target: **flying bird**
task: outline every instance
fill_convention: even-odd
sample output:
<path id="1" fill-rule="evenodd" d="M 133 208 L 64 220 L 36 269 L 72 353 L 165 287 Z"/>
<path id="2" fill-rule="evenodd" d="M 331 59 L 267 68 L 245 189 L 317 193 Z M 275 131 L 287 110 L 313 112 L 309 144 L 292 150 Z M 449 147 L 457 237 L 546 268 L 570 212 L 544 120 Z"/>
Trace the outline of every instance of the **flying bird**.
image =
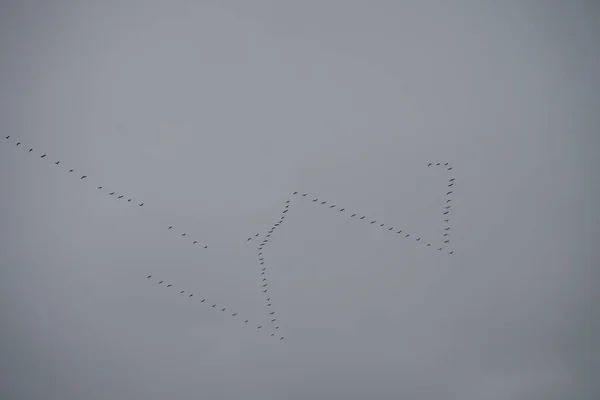
<path id="1" fill-rule="evenodd" d="M 259 235 L 259 233 L 255 234 L 255 237 L 258 237 Z"/>
<path id="2" fill-rule="evenodd" d="M 266 299 L 266 301 L 270 301 L 270 297 Z"/>
<path id="3" fill-rule="evenodd" d="M 237 313 L 233 313 L 232 316 L 237 316 L 238 314 Z"/>
<path id="4" fill-rule="evenodd" d="M 438 248 L 439 251 L 443 250 L 441 249 L 443 248 Z"/>
<path id="5" fill-rule="evenodd" d="M 281 213 L 285 213 L 289 210 L 286 210 Z"/>
<path id="6" fill-rule="evenodd" d="M 215 308 L 216 306 L 216 304 L 214 304 L 210 307 Z"/>
<path id="7" fill-rule="evenodd" d="M 55 164 L 55 165 L 59 165 L 60 161 L 56 161 Z"/>
<path id="8" fill-rule="evenodd" d="M 454 192 L 450 191 L 446 194 L 449 195 L 453 193 Z"/>
<path id="9" fill-rule="evenodd" d="M 371 221 L 371 224 L 373 224 L 377 221 L 373 220 L 375 221 Z"/>
<path id="10" fill-rule="evenodd" d="M 420 241 L 422 239 L 420 237 L 416 239 L 416 241 Z"/>
<path id="11" fill-rule="evenodd" d="M 307 196 L 307 193 L 305 193 L 301 195 L 304 197 Z"/>
<path id="12" fill-rule="evenodd" d="M 116 198 L 120 199 L 124 197 L 125 196 L 121 195 Z"/>
<path id="13" fill-rule="evenodd" d="M 100 190 L 102 189 L 102 186 L 98 186 L 97 189 Z"/>
<path id="14" fill-rule="evenodd" d="M 226 308 L 224 308 L 220 310 L 223 312 L 226 311 Z"/>
<path id="15" fill-rule="evenodd" d="M 450 241 L 451 240 L 448 240 L 444 241 L 444 243 L 449 243 Z"/>
<path id="16" fill-rule="evenodd" d="M 448 203 L 452 201 L 452 199 L 447 199 L 446 203 Z"/>
<path id="17" fill-rule="evenodd" d="M 280 336 L 280 340 L 283 340 L 284 339 L 283 335 L 281 338 Z"/>
<path id="18" fill-rule="evenodd" d="M 408 234 L 404 237 L 407 238 L 411 235 L 409 234 Z"/>
<path id="19" fill-rule="evenodd" d="M 361 220 L 365 218 L 365 216 L 364 216 L 360 218 Z"/>
<path id="20" fill-rule="evenodd" d="M 428 167 L 432 166 L 432 163 L 430 163 L 429 162 Z"/>
<path id="21" fill-rule="evenodd" d="M 448 166 L 449 163 L 447 162 L 443 165 Z"/>
<path id="22" fill-rule="evenodd" d="M 327 201 L 323 201 L 322 203 L 321 201 L 321 205 L 325 204 L 326 202 Z"/>
<path id="23" fill-rule="evenodd" d="M 190 297 L 194 296 L 193 295 L 193 293 L 188 296 Z"/>
<path id="24" fill-rule="evenodd" d="M 193 244 L 197 244 L 199 242 L 195 241 L 194 240 Z"/>
<path id="25" fill-rule="evenodd" d="M 162 280 L 158 282 L 158 284 L 162 284 L 164 282 Z"/>
<path id="26" fill-rule="evenodd" d="M 183 294 L 184 292 L 184 290 L 180 291 L 180 294 Z"/>
<path id="27" fill-rule="evenodd" d="M 447 211 L 442 214 L 445 215 L 446 215 L 450 212 L 448 211 Z"/>
<path id="28" fill-rule="evenodd" d="M 144 205 L 144 203 L 140 203 L 139 205 L 140 207 Z"/>
<path id="29" fill-rule="evenodd" d="M 318 197 L 317 199 L 311 200 L 314 202 L 318 201 Z"/>
<path id="30" fill-rule="evenodd" d="M 448 233 L 444 233 L 443 236 L 447 236 L 450 234 Z"/>
<path id="31" fill-rule="evenodd" d="M 271 336 L 274 336 L 276 334 L 272 333 L 271 332 Z"/>
<path id="32" fill-rule="evenodd" d="M 112 192 L 108 194 L 111 195 L 111 196 L 115 194 L 115 192 Z"/>
<path id="33" fill-rule="evenodd" d="M 299 193 L 297 191 L 292 194 L 295 195 Z"/>
<path id="34" fill-rule="evenodd" d="M 449 209 L 452 207 L 450 206 L 445 206 L 445 209 Z"/>
<path id="35" fill-rule="evenodd" d="M 437 163 L 436 166 L 439 166 L 440 164 L 441 163 Z"/>
<path id="36" fill-rule="evenodd" d="M 267 291 L 267 289 L 263 290 L 263 293 L 266 293 Z"/>
<path id="37" fill-rule="evenodd" d="M 449 219 L 445 219 L 444 222 L 449 222 Z"/>
<path id="38" fill-rule="evenodd" d="M 79 179 L 83 179 L 88 178 L 86 177 L 88 176 L 84 175 Z"/>
<path id="39" fill-rule="evenodd" d="M 332 208 L 336 207 L 336 205 L 331 205 L 330 208 Z"/>
<path id="40" fill-rule="evenodd" d="M 257 325 L 257 329 L 261 329 L 262 327 L 260 324 L 258 327 Z"/>
<path id="41" fill-rule="evenodd" d="M 16 146 L 19 146 L 21 143 L 22 142 L 18 142 L 17 141 Z"/>
<path id="42" fill-rule="evenodd" d="M 169 230 L 173 228 L 173 226 L 169 226 L 168 228 Z"/>
<path id="43" fill-rule="evenodd" d="M 272 319 L 271 322 L 275 322 L 276 320 L 277 319 Z"/>
<path id="44" fill-rule="evenodd" d="M 39 158 L 43 158 L 46 157 L 46 153 L 45 153 Z"/>
<path id="45" fill-rule="evenodd" d="M 451 251 L 448 253 L 452 255 L 454 252 L 455 251 Z"/>
<path id="46" fill-rule="evenodd" d="M 393 227 L 391 227 L 388 229 L 389 231 L 393 230 Z"/>
<path id="47" fill-rule="evenodd" d="M 32 152 L 33 150 L 33 148 L 31 148 L 30 147 L 29 152 Z"/>
<path id="48" fill-rule="evenodd" d="M 355 217 L 356 215 L 357 214 L 352 214 L 351 217 Z"/>
<path id="49" fill-rule="evenodd" d="M 445 228 L 443 229 L 447 231 L 450 230 L 450 227 L 446 227 L 448 228 Z"/>
<path id="50" fill-rule="evenodd" d="M 131 202 L 132 200 L 133 199 L 128 199 L 128 202 Z"/>
<path id="51" fill-rule="evenodd" d="M 148 278 L 146 279 L 150 279 L 152 276 L 152 275 L 150 275 L 146 277 Z"/>
<path id="52" fill-rule="evenodd" d="M 248 320 L 243 321 L 246 323 L 247 323 L 250 321 Z"/>
<path id="53" fill-rule="evenodd" d="M 71 169 L 70 168 L 69 172 L 73 172 L 75 170 Z"/>
<path id="54" fill-rule="evenodd" d="M 396 232 L 398 234 L 402 232 L 402 230 L 400 230 Z"/>
<path id="55" fill-rule="evenodd" d="M 9 136 L 6 136 L 5 139 L 9 139 L 10 138 L 10 134 Z"/>
<path id="56" fill-rule="evenodd" d="M 172 286 L 173 285 L 169 284 L 168 283 L 167 288 Z"/>
<path id="57" fill-rule="evenodd" d="M 206 301 L 206 299 L 204 299 L 200 301 L 202 303 Z"/>
<path id="58" fill-rule="evenodd" d="M 268 313 L 271 315 L 275 314 L 274 310 L 273 312 Z"/>
<path id="59" fill-rule="evenodd" d="M 342 212 L 345 211 L 345 208 L 342 208 L 338 211 Z"/>
<path id="60" fill-rule="evenodd" d="M 206 245 L 202 248 L 207 249 L 209 247 Z"/>
<path id="61" fill-rule="evenodd" d="M 182 233 L 181 235 L 182 237 L 187 235 L 185 234 L 187 233 Z"/>
<path id="62" fill-rule="evenodd" d="M 452 167 L 450 167 L 446 169 L 449 171 L 452 170 Z"/>
<path id="63" fill-rule="evenodd" d="M 448 187 L 452 187 L 453 185 L 453 183 L 452 183 L 448 185 Z"/>
<path id="64" fill-rule="evenodd" d="M 454 178 L 452 178 L 448 181 L 451 182 L 452 182 L 456 179 Z"/>
<path id="65" fill-rule="evenodd" d="M 385 224 L 381 224 L 380 227 L 383 227 L 384 225 Z"/>
<path id="66" fill-rule="evenodd" d="M 432 245 L 429 243 L 428 242 L 427 247 L 430 247 Z"/>

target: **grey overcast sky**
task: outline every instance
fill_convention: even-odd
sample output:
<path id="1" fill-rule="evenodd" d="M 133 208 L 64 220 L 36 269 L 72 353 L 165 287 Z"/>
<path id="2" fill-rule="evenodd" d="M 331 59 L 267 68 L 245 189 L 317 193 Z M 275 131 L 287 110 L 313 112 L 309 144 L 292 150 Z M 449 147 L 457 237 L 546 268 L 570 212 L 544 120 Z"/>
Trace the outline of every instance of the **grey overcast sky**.
<path id="1" fill-rule="evenodd" d="M 91 0 L 53 1 L 1 0 L 0 13 L 0 398 L 8 400 L 185 399 L 409 399 L 414 400 L 599 399 L 599 319 L 600 168 L 600 3 L 592 1 L 365 1 L 349 0 L 255 1 Z M 265 304 L 255 240 L 246 244 L 248 236 L 269 231 L 291 198 L 288 214 L 263 250 L 272 308 Z M 449 244 L 440 252 L 448 178 L 454 177 Z M 427 166 L 428 162 L 449 162 L 453 171 Z M 275 310 L 280 329 L 273 329 L 268 311 Z M 349 217 L 351 212 L 379 222 L 375 224 Z M 227 312 L 199 302 L 206 297 Z"/>

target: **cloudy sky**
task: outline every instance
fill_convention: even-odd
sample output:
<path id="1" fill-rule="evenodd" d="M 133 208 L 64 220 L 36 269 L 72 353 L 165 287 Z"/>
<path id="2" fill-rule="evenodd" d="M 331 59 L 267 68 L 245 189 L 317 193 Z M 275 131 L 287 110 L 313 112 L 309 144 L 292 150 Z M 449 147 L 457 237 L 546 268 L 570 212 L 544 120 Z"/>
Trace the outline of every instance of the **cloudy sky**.
<path id="1" fill-rule="evenodd" d="M 599 399 L 599 288 L 600 182 L 596 163 L 600 148 L 600 7 L 593 1 L 359 1 L 355 0 L 253 1 L 43 1 L 3 0 L 0 4 L 0 386 L 1 399 L 245 399 L 474 399 Z M 454 177 L 449 242 L 441 252 L 447 184 Z M 259 265 L 257 245 L 281 216 L 289 199 L 289 213 L 262 250 L 265 265 Z M 261 289 L 261 267 L 266 267 L 270 308 Z M 268 311 L 274 311 L 280 328 L 275 330 Z"/>

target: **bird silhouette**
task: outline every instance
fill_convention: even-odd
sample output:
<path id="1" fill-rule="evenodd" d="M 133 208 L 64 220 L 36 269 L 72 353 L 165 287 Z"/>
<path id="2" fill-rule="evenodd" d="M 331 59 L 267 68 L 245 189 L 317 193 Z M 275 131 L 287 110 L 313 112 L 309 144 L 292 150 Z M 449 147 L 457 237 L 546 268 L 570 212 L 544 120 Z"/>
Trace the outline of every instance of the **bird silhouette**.
<path id="1" fill-rule="evenodd" d="M 447 192 L 447 195 L 449 195 L 453 193 L 454 192 L 451 191 Z"/>
<path id="2" fill-rule="evenodd" d="M 298 193 L 298 192 L 294 192 L 293 195 L 299 194 Z"/>
<path id="3" fill-rule="evenodd" d="M 385 224 L 381 224 L 380 227 L 383 227 L 384 225 Z"/>
<path id="4" fill-rule="evenodd" d="M 268 313 L 271 315 L 275 314 L 274 310 L 273 312 Z"/>
<path id="5" fill-rule="evenodd" d="M 442 214 L 445 215 L 449 214 L 449 211 L 446 211 Z"/>
<path id="6" fill-rule="evenodd" d="M 357 214 L 352 214 L 351 217 L 355 217 L 356 215 Z"/>
<path id="7" fill-rule="evenodd" d="M 451 251 L 448 253 L 452 255 L 454 252 L 455 251 Z"/>
<path id="8" fill-rule="evenodd" d="M 450 230 L 450 227 L 446 227 L 446 228 L 443 229 L 447 231 Z"/>
<path id="9" fill-rule="evenodd" d="M 409 234 L 408 234 L 404 237 L 407 238 L 411 235 Z"/>
<path id="10" fill-rule="evenodd" d="M 443 250 L 441 249 L 443 248 L 438 248 L 439 251 Z"/>
<path id="11" fill-rule="evenodd" d="M 429 162 L 428 167 L 432 166 L 432 163 L 430 163 Z"/>
<path id="12" fill-rule="evenodd" d="M 266 293 L 267 291 L 267 289 L 263 290 L 263 293 Z"/>
<path id="13" fill-rule="evenodd" d="M 116 198 L 120 199 L 124 197 L 125 196 L 121 195 Z"/>
<path id="14" fill-rule="evenodd" d="M 206 299 L 204 299 L 200 301 L 202 303 L 206 301 Z"/>
<path id="15" fill-rule="evenodd" d="M 402 230 L 400 230 L 396 232 L 397 234 L 402 233 Z"/>
<path id="16" fill-rule="evenodd" d="M 449 243 L 450 241 L 451 240 L 448 240 L 444 241 L 444 243 Z"/>
<path id="17" fill-rule="evenodd" d="M 194 296 L 193 295 L 193 293 L 188 296 L 190 297 Z"/>
<path id="18" fill-rule="evenodd" d="M 224 308 L 220 310 L 223 312 L 226 311 L 226 308 Z"/>
<path id="19" fill-rule="evenodd" d="M 144 203 L 140 203 L 139 205 L 140 207 L 144 205 Z"/>
<path id="20" fill-rule="evenodd" d="M 18 142 L 17 141 L 16 146 L 19 146 L 21 143 L 22 142 Z"/>
<path id="21" fill-rule="evenodd" d="M 169 230 L 173 228 L 173 226 L 169 226 L 168 228 Z"/>
<path id="22" fill-rule="evenodd" d="M 440 164 L 441 163 L 437 163 L 436 166 L 439 166 Z"/>
<path id="23" fill-rule="evenodd" d="M 115 192 L 112 192 L 108 194 L 111 195 L 111 196 L 115 194 Z"/>
<path id="24" fill-rule="evenodd" d="M 358 219 L 362 219 L 361 220 L 365 218 L 365 216 L 362 217 Z"/>
<path id="25" fill-rule="evenodd" d="M 257 329 L 261 329 L 262 327 L 260 324 L 258 327 L 257 325 Z"/>
<path id="26" fill-rule="evenodd" d="M 46 156 L 45 152 L 40 158 L 42 158 L 46 157 Z"/>
<path id="27" fill-rule="evenodd" d="M 338 211 L 342 212 L 345 211 L 345 208 L 342 208 Z"/>
<path id="28" fill-rule="evenodd" d="M 332 208 L 336 207 L 336 205 L 331 205 L 330 208 Z"/>
<path id="29" fill-rule="evenodd" d="M 452 169 L 452 167 L 447 168 L 448 171 L 451 171 Z"/>
<path id="30" fill-rule="evenodd" d="M 307 193 L 302 194 L 303 197 L 306 197 L 307 195 Z"/>
<path id="31" fill-rule="evenodd" d="M 428 242 L 427 247 L 430 247 L 432 245 L 429 243 Z"/>
<path id="32" fill-rule="evenodd" d="M 216 306 L 216 304 L 214 304 L 210 307 L 215 308 Z"/>
<path id="33" fill-rule="evenodd" d="M 449 209 L 452 207 L 450 206 L 445 206 L 445 209 Z"/>
<path id="34" fill-rule="evenodd" d="M 199 242 L 195 241 L 194 240 L 193 244 L 197 244 Z"/>
<path id="35" fill-rule="evenodd" d="M 180 291 L 180 294 L 183 294 L 184 292 L 184 290 Z"/>
<path id="36" fill-rule="evenodd" d="M 207 249 L 209 247 L 206 245 L 202 248 Z"/>
<path id="37" fill-rule="evenodd" d="M 126 200 L 129 202 L 130 202 L 133 200 L 131 199 Z"/>
<path id="38" fill-rule="evenodd" d="M 374 220 L 373 222 L 372 220 L 370 224 L 373 224 L 377 221 Z"/>
<path id="39" fill-rule="evenodd" d="M 88 176 L 84 175 L 79 179 L 83 179 L 88 178 L 86 177 Z"/>
<path id="40" fill-rule="evenodd" d="M 59 165 L 60 161 L 56 161 L 55 164 L 55 165 Z"/>
<path id="41" fill-rule="evenodd" d="M 69 172 L 73 172 L 75 170 L 71 169 L 70 168 Z"/>
<path id="42" fill-rule="evenodd" d="M 326 201 L 322 201 L 324 202 L 321 202 L 321 205 L 326 204 Z"/>
<path id="43" fill-rule="evenodd" d="M 158 282 L 158 284 L 162 284 L 164 282 L 162 280 Z"/>
<path id="44" fill-rule="evenodd" d="M 30 147 L 29 152 L 32 152 L 33 150 L 33 148 L 31 148 Z"/>
<path id="45" fill-rule="evenodd" d="M 167 288 L 172 286 L 173 285 L 169 284 L 168 283 Z"/>
<path id="46" fill-rule="evenodd" d="M 5 139 L 9 139 L 10 138 L 10 134 L 9 136 L 6 136 Z"/>
<path id="47" fill-rule="evenodd" d="M 185 234 L 187 233 L 182 233 L 181 235 L 182 237 L 187 235 Z"/>
<path id="48" fill-rule="evenodd" d="M 317 199 L 311 200 L 314 202 L 318 201 L 318 197 Z"/>
<path id="49" fill-rule="evenodd" d="M 388 229 L 390 231 L 394 229 L 395 228 L 391 227 Z"/>
<path id="50" fill-rule="evenodd" d="M 451 182 L 455 181 L 455 178 L 452 178 L 448 181 Z"/>
<path id="51" fill-rule="evenodd" d="M 249 321 L 250 320 L 245 320 L 244 323 L 248 323 Z"/>
<path id="52" fill-rule="evenodd" d="M 422 239 L 420 237 L 416 239 L 416 241 L 420 241 Z"/>
<path id="53" fill-rule="evenodd" d="M 238 314 L 237 313 L 233 313 L 232 316 L 237 316 Z"/>
<path id="54" fill-rule="evenodd" d="M 152 276 L 153 275 L 149 275 L 148 274 L 147 279 L 150 279 Z"/>
<path id="55" fill-rule="evenodd" d="M 97 189 L 100 190 L 102 189 L 102 186 L 98 186 Z"/>

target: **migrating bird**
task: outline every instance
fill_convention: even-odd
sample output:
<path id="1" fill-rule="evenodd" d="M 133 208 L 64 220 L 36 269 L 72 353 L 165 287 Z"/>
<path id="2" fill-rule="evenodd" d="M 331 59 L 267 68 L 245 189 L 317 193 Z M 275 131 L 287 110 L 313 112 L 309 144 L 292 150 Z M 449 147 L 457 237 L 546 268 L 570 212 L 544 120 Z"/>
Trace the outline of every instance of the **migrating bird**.
<path id="1" fill-rule="evenodd" d="M 222 312 L 226 311 L 226 308 L 224 308 L 221 310 Z"/>
<path id="2" fill-rule="evenodd" d="M 45 153 L 39 158 L 43 158 L 46 157 L 46 153 Z"/>
<path id="3" fill-rule="evenodd" d="M 271 336 L 274 336 L 276 334 L 272 333 L 271 332 Z"/>
<path id="4" fill-rule="evenodd" d="M 314 202 L 318 201 L 318 197 L 317 199 L 311 200 Z"/>
<path id="5" fill-rule="evenodd" d="M 86 177 L 88 176 L 84 175 L 79 179 L 83 179 L 88 178 Z"/>
<path id="6" fill-rule="evenodd" d="M 452 167 L 450 167 L 446 169 L 449 171 L 452 170 Z"/>
<path id="7" fill-rule="evenodd" d="M 73 172 L 75 170 L 71 169 L 70 168 L 69 172 Z"/>
<path id="8" fill-rule="evenodd" d="M 139 205 L 140 207 L 144 205 L 144 203 L 140 203 Z"/>
<path id="9" fill-rule="evenodd" d="M 289 210 L 286 210 L 281 213 L 285 213 Z"/>
<path id="10" fill-rule="evenodd" d="M 10 134 L 9 136 L 6 136 L 5 139 L 9 139 L 10 138 Z"/>
<path id="11" fill-rule="evenodd" d="M 304 197 L 307 196 L 307 193 L 305 193 L 301 195 Z"/>
<path id="12" fill-rule="evenodd" d="M 197 244 L 199 242 L 195 241 L 194 240 L 193 244 Z"/>
<path id="13" fill-rule="evenodd" d="M 352 214 L 351 217 L 355 217 L 356 215 L 357 214 Z"/>
<path id="14" fill-rule="evenodd" d="M 442 214 L 445 215 L 449 213 L 449 211 L 447 211 Z"/>
<path id="15" fill-rule="evenodd" d="M 259 235 L 259 233 L 255 234 L 255 237 L 258 237 Z"/>
<path id="16" fill-rule="evenodd" d="M 451 240 L 448 240 L 444 241 L 444 243 L 449 243 L 450 241 Z"/>
<path id="17" fill-rule="evenodd" d="M 450 234 L 448 233 L 444 233 L 443 236 L 447 236 Z"/>
<path id="18" fill-rule="evenodd" d="M 164 282 L 162 280 L 158 282 L 158 284 L 162 284 Z"/>
<path id="19" fill-rule="evenodd" d="M 250 321 L 248 320 L 243 321 L 246 323 L 247 323 Z"/>
<path id="20" fill-rule="evenodd" d="M 383 227 L 384 225 L 385 224 L 381 224 L 380 227 Z"/>
<path id="21" fill-rule="evenodd" d="M 180 291 L 180 294 L 183 294 L 184 292 L 184 290 Z"/>
<path id="22" fill-rule="evenodd" d="M 452 207 L 450 206 L 446 206 L 445 209 L 449 209 Z"/>
<path id="23" fill-rule="evenodd" d="M 371 221 L 371 224 L 373 224 L 377 221 L 373 220 L 375 221 Z"/>
<path id="24" fill-rule="evenodd" d="M 16 146 L 19 146 L 21 143 L 22 142 L 17 142 Z"/>
<path id="25" fill-rule="evenodd" d="M 249 237 L 247 240 L 247 242 L 251 241 L 252 239 L 252 237 Z"/>
<path id="26" fill-rule="evenodd" d="M 124 197 L 125 196 L 121 195 L 116 198 L 120 199 Z"/>
<path id="27" fill-rule="evenodd" d="M 453 193 L 454 192 L 450 191 L 446 194 L 449 195 Z"/>
<path id="28" fill-rule="evenodd" d="M 365 216 L 364 216 L 360 218 L 361 220 L 365 218 Z"/>
<path id="29" fill-rule="evenodd" d="M 428 242 L 427 247 L 430 247 L 432 245 L 429 243 Z"/>
<path id="30" fill-rule="evenodd" d="M 193 295 L 193 293 L 188 296 L 190 297 L 194 296 Z"/>
<path id="31" fill-rule="evenodd" d="M 448 187 L 452 187 L 453 185 L 453 183 L 452 183 L 448 185 Z"/>
<path id="32" fill-rule="evenodd" d="M 60 161 L 56 161 L 55 164 L 55 165 L 59 165 Z"/>
<path id="33" fill-rule="evenodd" d="M 452 178 L 448 181 L 451 182 L 452 182 L 456 179 L 454 178 Z"/>
<path id="34" fill-rule="evenodd" d="M 168 228 L 169 230 L 173 228 L 173 226 L 169 226 Z"/>
<path id="35" fill-rule="evenodd" d="M 128 202 L 131 202 L 132 200 L 133 199 L 128 199 Z"/>
<path id="36" fill-rule="evenodd" d="M 267 289 L 263 290 L 263 293 L 266 293 L 267 291 Z"/>
<path id="37" fill-rule="evenodd" d="M 115 194 L 115 192 L 112 192 L 108 194 L 111 195 L 111 196 Z"/>
<path id="38" fill-rule="evenodd" d="M 331 205 L 330 208 L 332 208 L 336 207 L 336 205 Z"/>
<path id="39" fill-rule="evenodd" d="M 279 329 L 279 328 L 278 324 L 276 327 L 275 325 L 275 329 Z"/>
<path id="40" fill-rule="evenodd" d="M 263 284 L 262 287 L 266 287 L 269 285 L 267 284 Z"/>
<path id="41" fill-rule="evenodd" d="M 422 239 L 420 237 L 416 239 L 416 241 L 420 241 Z"/>
<path id="42" fill-rule="evenodd" d="M 452 201 L 452 199 L 447 199 L 446 203 L 448 203 Z"/>
<path id="43" fill-rule="evenodd" d="M 214 304 L 210 307 L 215 308 L 216 306 L 216 304 Z"/>
<path id="44" fill-rule="evenodd" d="M 270 301 L 270 297 L 266 299 L 266 301 Z"/>
<path id="45" fill-rule="evenodd" d="M 321 201 L 321 205 L 325 204 L 326 202 L 327 201 L 323 201 L 322 203 Z"/>
<path id="46" fill-rule="evenodd" d="M 338 211 L 342 212 L 345 211 L 345 208 L 342 208 Z"/>
<path id="47" fill-rule="evenodd" d="M 443 248 L 438 248 L 439 251 L 443 250 L 441 249 Z"/>
<path id="48" fill-rule="evenodd" d="M 146 277 L 148 278 L 146 279 L 150 279 L 152 276 L 152 275 L 150 275 Z"/>
<path id="49" fill-rule="evenodd" d="M 408 234 L 404 237 L 407 238 L 411 235 L 409 234 Z"/>
<path id="50" fill-rule="evenodd" d="M 436 166 L 439 166 L 440 164 L 441 163 L 437 163 Z"/>
<path id="51" fill-rule="evenodd" d="M 97 189 L 100 190 L 102 189 L 102 186 L 98 186 Z"/>
<path id="52" fill-rule="evenodd" d="M 272 319 L 271 322 L 275 322 L 276 320 L 277 319 Z"/>
<path id="53" fill-rule="evenodd" d="M 33 148 L 31 148 L 30 147 L 29 152 L 32 152 L 33 150 Z"/>
<path id="54" fill-rule="evenodd" d="M 187 233 L 182 233 L 181 235 L 182 237 L 187 235 L 185 234 Z"/>
<path id="55" fill-rule="evenodd" d="M 237 316 L 238 314 L 237 313 L 233 313 L 232 316 Z"/>
<path id="56" fill-rule="evenodd" d="M 271 305 L 271 303 L 268 303 L 267 306 L 270 307 Z"/>
<path id="57" fill-rule="evenodd" d="M 449 163 L 447 162 L 443 165 L 448 166 Z"/>
<path id="58" fill-rule="evenodd" d="M 450 227 L 446 227 L 448 228 L 445 228 L 443 229 L 447 231 L 450 230 Z"/>
<path id="59" fill-rule="evenodd" d="M 207 299 L 203 299 L 202 301 L 201 299 L 201 303 L 205 302 L 206 300 Z"/>
<path id="60" fill-rule="evenodd" d="M 281 340 L 283 340 L 284 339 L 283 335 L 280 339 Z"/>
<path id="61" fill-rule="evenodd" d="M 273 312 L 268 313 L 271 315 L 275 314 L 274 310 Z"/>
<path id="62" fill-rule="evenodd" d="M 206 245 L 202 248 L 207 249 L 208 246 Z"/>
<path id="63" fill-rule="evenodd" d="M 169 284 L 168 283 L 167 288 L 172 286 L 173 285 Z"/>
<path id="64" fill-rule="evenodd" d="M 260 324 L 258 327 L 257 325 L 257 329 L 261 329 L 262 327 Z"/>
<path id="65" fill-rule="evenodd" d="M 389 231 L 393 230 L 393 227 L 391 227 L 388 229 Z"/>
<path id="66" fill-rule="evenodd" d="M 444 222 L 449 222 L 449 219 L 445 219 Z"/>
<path id="67" fill-rule="evenodd" d="M 297 191 L 292 194 L 295 195 L 299 193 Z"/>
<path id="68" fill-rule="evenodd" d="M 430 163 L 429 162 L 428 167 L 432 166 L 432 163 Z"/>
<path id="69" fill-rule="evenodd" d="M 400 230 L 396 232 L 398 234 L 402 232 L 402 230 Z"/>

